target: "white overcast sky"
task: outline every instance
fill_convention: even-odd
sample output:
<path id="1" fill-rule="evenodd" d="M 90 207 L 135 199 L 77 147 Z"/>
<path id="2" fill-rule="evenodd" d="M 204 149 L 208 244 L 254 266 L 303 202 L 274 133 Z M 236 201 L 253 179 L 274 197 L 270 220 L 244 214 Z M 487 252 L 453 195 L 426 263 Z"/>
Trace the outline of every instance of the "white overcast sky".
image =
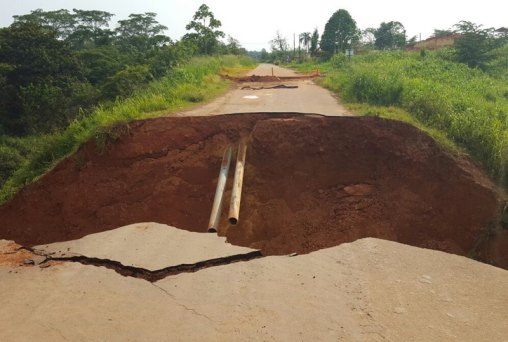
<path id="1" fill-rule="evenodd" d="M 310 31 L 317 27 L 321 35 L 328 18 L 339 9 L 346 9 L 356 21 L 359 28 L 378 27 L 382 21 L 399 21 L 405 26 L 408 37 L 419 35 L 424 39 L 431 35 L 434 28 L 448 29 L 461 20 L 467 20 L 489 27 L 508 27 L 508 0 L 459 1 L 433 0 L 420 1 L 372 0 L 344 0 L 338 1 L 316 0 L 307 1 L 289 0 L 278 1 L 274 0 L 146 0 L 140 1 L 118 0 L 0 0 L 0 27 L 11 25 L 13 15 L 27 13 L 38 8 L 45 10 L 69 9 L 104 10 L 115 14 L 114 21 L 124 19 L 131 13 L 156 12 L 160 23 L 168 27 L 167 34 L 173 39 L 179 39 L 186 33 L 185 26 L 191 19 L 194 13 L 202 3 L 206 3 L 221 22 L 223 31 L 239 40 L 249 50 L 269 49 L 269 42 L 278 30 L 292 43 L 294 33 Z"/>

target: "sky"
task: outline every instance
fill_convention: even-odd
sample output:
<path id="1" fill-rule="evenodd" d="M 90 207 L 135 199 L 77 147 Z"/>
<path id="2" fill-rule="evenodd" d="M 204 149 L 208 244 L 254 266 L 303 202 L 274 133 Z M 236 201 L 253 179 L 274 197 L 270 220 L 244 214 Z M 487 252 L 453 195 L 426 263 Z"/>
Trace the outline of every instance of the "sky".
<path id="1" fill-rule="evenodd" d="M 304 1 L 292 0 L 257 0 L 253 1 L 231 0 L 147 0 L 139 1 L 117 0 L 0 0 L 0 28 L 11 25 L 13 15 L 26 14 L 35 9 L 51 10 L 65 9 L 102 10 L 115 14 L 114 22 L 127 18 L 132 13 L 155 12 L 160 23 L 168 27 L 166 34 L 176 41 L 186 33 L 185 26 L 192 20 L 192 16 L 202 3 L 206 3 L 215 15 L 222 23 L 222 31 L 240 41 L 243 47 L 249 50 L 269 49 L 269 41 L 279 32 L 286 37 L 292 46 L 294 33 L 311 32 L 317 27 L 321 35 L 327 21 L 334 12 L 340 9 L 345 9 L 350 13 L 360 29 L 379 26 L 381 22 L 398 21 L 405 26 L 408 37 L 416 36 L 425 39 L 431 35 L 434 29 L 447 29 L 462 20 L 466 20 L 489 27 L 508 27 L 508 0 L 461 1 L 449 0 L 403 1 L 389 0 L 343 0 L 339 1 L 319 0 Z"/>

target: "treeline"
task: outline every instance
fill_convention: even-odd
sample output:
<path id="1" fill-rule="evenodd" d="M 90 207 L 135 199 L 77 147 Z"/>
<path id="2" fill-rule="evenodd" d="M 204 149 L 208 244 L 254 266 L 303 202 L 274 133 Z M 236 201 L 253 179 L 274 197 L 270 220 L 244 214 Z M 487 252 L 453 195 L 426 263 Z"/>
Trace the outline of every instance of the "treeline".
<path id="1" fill-rule="evenodd" d="M 244 50 L 234 38 L 228 36 L 226 44 L 220 40 L 226 36 L 220 29 L 221 24 L 206 5 L 201 5 L 186 28 L 189 32 L 179 41 L 175 41 L 165 34 L 167 27 L 158 22 L 155 13 L 132 14 L 126 19 L 118 21 L 114 27 L 109 27 L 114 14 L 104 11 L 75 9 L 71 12 L 65 9 L 54 11 L 34 10 L 30 14 L 15 16 L 12 26 L 0 29 L 0 103 L 0 135 L 22 136 L 52 132 L 68 126 L 75 118 L 88 115 L 98 104 L 112 103 L 119 98 L 126 98 L 152 81 L 163 77 L 174 68 L 197 55 L 244 54 Z"/>
<path id="2" fill-rule="evenodd" d="M 295 61 L 301 62 L 310 59 L 326 61 L 336 55 L 356 54 L 376 50 L 384 51 L 389 50 L 400 50 L 411 47 L 419 41 L 417 36 L 408 38 L 404 25 L 398 21 L 383 22 L 376 28 L 360 29 L 355 21 L 347 10 L 339 9 L 328 19 L 321 37 L 317 29 L 312 32 L 304 32 L 294 36 L 294 46 L 289 45 L 287 38 L 277 32 L 275 37 L 270 41 L 271 53 L 264 50 L 257 52 L 251 52 L 251 56 L 264 61 L 285 63 Z M 466 64 L 471 67 L 478 67 L 485 70 L 489 68 L 489 62 L 499 59 L 499 49 L 508 43 L 508 29 L 504 28 L 499 29 L 489 28 L 467 21 L 461 21 L 449 29 L 435 29 L 432 37 L 444 37 L 456 34 L 453 60 Z M 496 72 L 500 69 L 498 65 Z"/>

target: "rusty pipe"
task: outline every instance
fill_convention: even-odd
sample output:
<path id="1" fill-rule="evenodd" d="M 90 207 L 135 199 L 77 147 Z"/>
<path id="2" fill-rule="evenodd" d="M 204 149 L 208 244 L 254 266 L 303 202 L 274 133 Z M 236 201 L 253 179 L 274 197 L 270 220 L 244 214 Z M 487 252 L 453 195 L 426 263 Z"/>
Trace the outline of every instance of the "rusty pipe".
<path id="1" fill-rule="evenodd" d="M 229 216 L 229 224 L 235 225 L 238 223 L 240 207 L 243 179 L 246 154 L 247 147 L 246 144 L 240 144 L 238 151 L 237 160 L 234 178 L 230 205 Z"/>
<path id="2" fill-rule="evenodd" d="M 228 173 L 230 166 L 231 160 L 232 150 L 231 146 L 228 146 L 224 153 L 221 165 L 218 181 L 211 213 L 208 228 L 208 232 L 217 232 L 219 224 L 223 201 L 223 199 Z"/>

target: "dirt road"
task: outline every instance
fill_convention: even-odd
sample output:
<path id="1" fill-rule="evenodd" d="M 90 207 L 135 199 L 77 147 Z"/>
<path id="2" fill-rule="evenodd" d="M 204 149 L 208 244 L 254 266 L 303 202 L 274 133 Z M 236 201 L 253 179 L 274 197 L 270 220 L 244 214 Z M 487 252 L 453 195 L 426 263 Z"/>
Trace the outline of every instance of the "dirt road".
<path id="1" fill-rule="evenodd" d="M 325 89 L 316 85 L 312 80 L 285 81 L 273 83 L 242 83 L 234 84 L 232 90 L 225 95 L 205 105 L 177 114 L 183 116 L 190 116 L 252 112 L 297 112 L 314 113 L 332 116 L 342 116 L 351 114 L 344 106 L 339 103 L 337 99 L 332 93 Z M 290 76 L 299 76 L 294 71 L 276 66 L 271 64 L 261 64 L 255 69 L 248 73 L 248 75 L 267 76 L 271 76 L 273 67 L 273 75 L 281 77 Z M 264 89 L 254 90 L 263 87 L 267 88 L 278 85 L 297 86 L 297 88 Z M 241 89 L 246 87 L 255 89 Z"/>

